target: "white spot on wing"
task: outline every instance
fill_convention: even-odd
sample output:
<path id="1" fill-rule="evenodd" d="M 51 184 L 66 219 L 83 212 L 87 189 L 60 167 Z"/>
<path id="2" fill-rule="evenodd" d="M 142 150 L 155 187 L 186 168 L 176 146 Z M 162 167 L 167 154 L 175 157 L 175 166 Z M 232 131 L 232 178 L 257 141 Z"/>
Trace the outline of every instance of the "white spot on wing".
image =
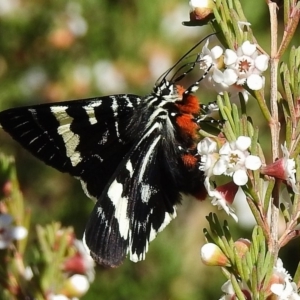
<path id="1" fill-rule="evenodd" d="M 132 108 L 133 106 L 131 102 L 129 97 L 125 95 L 124 97 L 123 97 L 127 104 L 126 107 L 128 107 Z"/>
<path id="2" fill-rule="evenodd" d="M 153 240 L 154 240 L 155 236 L 156 238 L 157 232 L 157 231 L 152 228 L 154 227 L 151 226 L 149 238 L 149 242 Z"/>
<path id="3" fill-rule="evenodd" d="M 102 104 L 102 100 L 97 100 L 99 101 L 93 102 L 85 106 L 82 107 L 85 109 L 85 110 L 88 116 L 90 124 L 92 125 L 97 123 L 97 120 L 95 116 L 95 109 L 93 108 L 98 107 Z"/>
<path id="4" fill-rule="evenodd" d="M 133 175 L 133 168 L 132 164 L 130 160 L 128 160 L 128 162 L 126 164 L 126 168 L 129 172 L 130 174 L 131 179 Z"/>
<path id="5" fill-rule="evenodd" d="M 115 209 L 114 217 L 118 220 L 119 226 L 119 232 L 121 236 L 122 237 L 126 240 L 128 239 L 130 220 L 128 216 L 127 215 L 128 202 L 128 198 L 124 197 L 122 197 L 123 189 L 123 185 L 115 180 L 114 180 L 110 186 L 107 194 L 110 199 L 114 205 Z"/>
<path id="6" fill-rule="evenodd" d="M 115 120 L 115 126 L 116 134 L 118 138 L 120 137 L 119 130 L 119 125 L 117 119 L 118 121 L 118 114 L 117 109 L 118 111 L 118 106 L 116 98 L 112 96 L 111 99 L 112 97 L 112 103 L 111 107 L 113 111 L 116 122 Z"/>
<path id="7" fill-rule="evenodd" d="M 53 113 L 60 125 L 57 130 L 57 133 L 62 136 L 66 149 L 66 154 L 70 159 L 72 166 L 76 166 L 82 159 L 80 154 L 76 149 L 79 143 L 79 136 L 71 131 L 70 126 L 72 122 L 74 119 L 67 114 L 66 111 L 68 107 L 66 106 L 53 106 L 55 107 L 51 107 L 51 112 Z"/>
<path id="8" fill-rule="evenodd" d="M 93 196 L 88 192 L 86 183 L 82 180 L 80 180 L 82 187 L 82 188 L 84 192 L 87 196 L 88 197 L 94 201 L 96 204 L 97 198 Z"/>
<path id="9" fill-rule="evenodd" d="M 153 151 L 159 141 L 161 137 L 159 134 L 153 141 L 144 157 L 142 166 L 141 167 L 138 180 L 141 182 L 143 181 L 144 174 L 146 170 L 147 165 L 150 163 L 153 155 Z"/>
<path id="10" fill-rule="evenodd" d="M 144 259 L 144 257 L 138 256 L 137 253 L 130 253 L 130 260 L 134 262 L 137 262 L 143 259 Z"/>
<path id="11" fill-rule="evenodd" d="M 163 222 L 159 228 L 157 232 L 161 232 L 170 222 L 173 219 L 177 216 L 176 210 L 176 206 L 172 207 L 174 208 L 174 212 L 175 213 L 171 214 L 167 212 L 165 213 L 165 217 Z"/>
<path id="12" fill-rule="evenodd" d="M 151 196 L 154 191 L 153 188 L 151 188 L 149 184 L 142 184 L 141 187 L 141 198 L 142 202 L 147 203 L 148 203 L 149 200 Z"/>
<path id="13" fill-rule="evenodd" d="M 131 261 L 136 262 L 140 261 L 145 259 L 146 254 L 148 250 L 149 243 L 153 240 L 154 240 L 158 233 L 162 231 L 170 222 L 170 221 L 176 217 L 176 206 L 173 206 L 174 210 L 173 214 L 166 212 L 165 213 L 164 221 L 158 229 L 159 230 L 155 230 L 152 225 L 151 225 L 149 237 L 144 246 L 143 250 L 139 255 L 135 252 L 131 252 L 131 248 L 129 248 L 129 257 Z M 147 218 L 144 223 L 140 223 L 138 227 L 138 229 L 144 226 L 149 222 L 149 218 L 152 214 L 153 213 L 153 209 L 152 208 Z M 129 236 L 130 240 L 130 244 L 132 244 L 132 233 L 130 232 Z"/>

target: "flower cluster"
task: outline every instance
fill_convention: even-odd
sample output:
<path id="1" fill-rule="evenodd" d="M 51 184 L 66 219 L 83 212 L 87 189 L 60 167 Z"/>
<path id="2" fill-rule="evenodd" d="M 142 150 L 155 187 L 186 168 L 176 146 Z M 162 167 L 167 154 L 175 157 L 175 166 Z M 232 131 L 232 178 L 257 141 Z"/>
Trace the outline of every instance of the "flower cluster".
<path id="1" fill-rule="evenodd" d="M 285 300 L 299 300 L 300 296 L 297 290 L 297 285 L 292 281 L 291 277 L 287 271 L 286 271 L 280 258 L 279 258 L 274 268 L 271 280 L 271 284 L 267 292 L 270 296 L 269 295 L 268 299 Z M 230 280 L 224 283 L 221 289 L 225 294 L 219 300 L 235 299 L 236 293 Z M 241 281 L 243 282 L 238 282 L 242 292 L 247 300 L 253 299 L 251 291 L 245 282 Z"/>
<path id="2" fill-rule="evenodd" d="M 251 139 L 245 136 L 241 136 L 234 142 L 226 142 L 218 149 L 218 143 L 210 138 L 205 138 L 197 145 L 198 154 L 201 156 L 200 161 L 200 168 L 204 173 L 206 177 L 205 184 L 209 196 L 212 197 L 212 204 L 222 208 L 237 221 L 237 218 L 230 206 L 232 203 L 239 186 L 245 185 L 248 180 L 248 170 L 258 170 L 261 166 L 261 161 L 259 157 L 254 155 L 251 155 L 248 150 L 251 144 Z M 218 175 L 225 175 L 233 178 L 233 182 L 230 182 L 217 188 L 212 188 L 210 181 L 211 177 Z"/>
<path id="3" fill-rule="evenodd" d="M 270 281 L 266 288 L 265 293 L 268 295 L 268 299 L 287 300 L 300 300 L 300 297 L 298 293 L 296 283 L 292 281 L 290 274 L 286 271 L 280 258 L 278 258 L 276 264 L 273 269 Z M 231 267 L 231 263 L 229 259 L 217 245 L 212 243 L 208 243 L 201 247 L 201 258 L 204 264 L 211 266 Z M 236 299 L 236 292 L 230 279 L 224 283 L 221 289 L 224 294 L 219 300 Z M 250 240 L 240 239 L 234 243 L 237 255 L 241 258 L 249 251 L 251 244 Z M 244 295 L 245 299 L 253 299 L 251 289 L 244 280 L 237 281 L 241 291 Z"/>
<path id="4" fill-rule="evenodd" d="M 241 186 L 246 184 L 248 180 L 247 170 L 258 170 L 261 166 L 261 159 L 257 156 L 251 155 L 247 149 L 251 146 L 251 138 L 244 136 L 239 136 L 235 142 L 225 142 L 219 150 L 216 142 L 210 138 L 203 139 L 197 146 L 198 152 L 201 156 L 201 162 L 200 169 L 204 171 L 205 175 L 210 178 L 213 175 L 220 175 L 222 174 L 233 177 L 233 180 L 236 185 Z"/>
<path id="5" fill-rule="evenodd" d="M 268 67 L 269 58 L 267 55 L 258 53 L 256 45 L 246 41 L 235 51 L 231 49 L 227 49 L 224 51 L 220 46 L 216 46 L 211 49 L 208 48 L 209 41 L 208 39 L 202 51 L 201 68 L 206 69 L 210 67 L 209 75 L 205 78 L 207 86 L 211 87 L 220 94 L 226 91 L 230 93 L 233 98 L 239 93 L 241 92 L 247 102 L 250 93 L 243 88 L 245 84 L 252 90 L 259 90 L 264 86 L 265 78 L 261 75 Z"/>

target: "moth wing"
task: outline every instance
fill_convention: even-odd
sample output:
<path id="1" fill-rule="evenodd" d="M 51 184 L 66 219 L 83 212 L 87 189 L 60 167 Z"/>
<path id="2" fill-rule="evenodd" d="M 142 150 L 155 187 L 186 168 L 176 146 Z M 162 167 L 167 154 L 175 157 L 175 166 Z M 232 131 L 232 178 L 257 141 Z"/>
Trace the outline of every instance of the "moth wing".
<path id="1" fill-rule="evenodd" d="M 93 210 L 87 225 L 84 237 L 85 244 L 89 250 L 91 255 L 98 263 L 112 267 L 116 267 L 120 265 L 128 253 L 131 260 L 136 262 L 144 259 L 147 251 L 149 242 L 155 238 L 158 232 L 164 229 L 167 224 L 176 216 L 176 203 L 179 202 L 180 196 L 179 192 L 174 183 L 173 178 L 167 167 L 166 157 L 162 148 L 162 136 L 158 130 L 153 130 L 150 134 L 145 133 L 142 138 L 133 148 L 116 171 L 113 177 L 98 200 Z"/>

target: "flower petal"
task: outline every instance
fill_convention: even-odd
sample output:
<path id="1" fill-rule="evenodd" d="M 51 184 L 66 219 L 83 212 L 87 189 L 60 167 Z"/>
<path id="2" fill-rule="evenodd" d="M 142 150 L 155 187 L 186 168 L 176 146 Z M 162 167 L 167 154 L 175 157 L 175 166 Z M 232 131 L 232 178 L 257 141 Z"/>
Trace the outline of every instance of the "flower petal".
<path id="1" fill-rule="evenodd" d="M 217 83 L 221 83 L 224 79 L 224 75 L 223 72 L 216 68 L 213 70 L 213 74 L 212 76 L 213 80 Z"/>
<path id="2" fill-rule="evenodd" d="M 215 175 L 219 175 L 223 174 L 226 170 L 227 168 L 227 164 L 225 160 L 221 158 L 222 159 L 219 159 L 216 163 L 213 168 L 213 174 Z"/>
<path id="3" fill-rule="evenodd" d="M 233 64 L 236 63 L 237 59 L 237 55 L 236 52 L 230 49 L 226 49 L 224 55 L 224 61 L 225 65 L 227 65 L 228 66 Z"/>
<path id="4" fill-rule="evenodd" d="M 250 41 L 246 41 L 242 44 L 241 49 L 244 55 L 251 56 L 253 55 L 256 50 L 256 46 L 255 44 L 251 44 Z"/>
<path id="5" fill-rule="evenodd" d="M 247 79 L 247 83 L 248 87 L 252 90 L 260 90 L 263 86 L 264 81 L 263 80 L 262 76 L 261 76 L 257 74 L 251 74 Z"/>
<path id="6" fill-rule="evenodd" d="M 240 169 L 235 172 L 234 172 L 233 176 L 233 180 L 236 185 L 240 186 L 245 185 L 248 181 L 248 177 L 246 171 L 242 169 Z"/>
<path id="7" fill-rule="evenodd" d="M 261 167 L 262 163 L 260 158 L 258 156 L 250 155 L 246 157 L 245 163 L 245 167 L 248 169 L 253 170 L 257 170 Z"/>
<path id="8" fill-rule="evenodd" d="M 224 83 L 228 85 L 232 85 L 237 82 L 238 77 L 237 73 L 232 69 L 226 69 L 223 74 L 224 79 Z"/>
<path id="9" fill-rule="evenodd" d="M 223 49 L 219 46 L 216 46 L 211 49 L 211 54 L 213 58 L 213 59 L 217 59 L 220 58 L 223 53 Z"/>
<path id="10" fill-rule="evenodd" d="M 255 66 L 259 71 L 264 72 L 268 67 L 269 57 L 267 55 L 261 54 L 263 55 L 259 55 L 255 60 Z"/>
<path id="11" fill-rule="evenodd" d="M 209 138 L 204 138 L 203 140 L 198 143 L 197 148 L 199 154 L 202 155 L 208 154 L 211 153 L 217 152 L 217 143 L 213 140 Z"/>
<path id="12" fill-rule="evenodd" d="M 221 155 L 228 155 L 230 154 L 232 149 L 231 150 L 230 143 L 227 142 L 220 148 L 219 153 Z"/>
<path id="13" fill-rule="evenodd" d="M 243 151 L 247 150 L 250 146 L 251 145 L 251 141 L 250 137 L 244 136 L 239 136 L 236 141 L 235 143 L 237 148 L 238 149 L 242 151 Z"/>

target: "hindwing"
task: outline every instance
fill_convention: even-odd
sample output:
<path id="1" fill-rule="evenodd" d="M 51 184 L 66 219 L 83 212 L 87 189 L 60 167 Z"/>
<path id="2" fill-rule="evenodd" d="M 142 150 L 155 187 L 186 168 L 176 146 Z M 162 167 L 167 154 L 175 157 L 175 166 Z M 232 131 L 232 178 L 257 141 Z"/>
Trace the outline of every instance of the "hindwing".
<path id="1" fill-rule="evenodd" d="M 162 142 L 163 137 L 155 123 L 134 146 L 117 169 L 96 204 L 87 225 L 84 240 L 93 258 L 101 264 L 115 267 L 121 264 L 127 253 L 132 261 L 143 260 L 148 249 L 149 242 L 155 238 L 158 232 L 162 230 L 176 215 L 175 203 L 179 202 L 180 195 L 178 190 L 174 184 L 174 180 L 166 165 L 167 165 Z"/>

